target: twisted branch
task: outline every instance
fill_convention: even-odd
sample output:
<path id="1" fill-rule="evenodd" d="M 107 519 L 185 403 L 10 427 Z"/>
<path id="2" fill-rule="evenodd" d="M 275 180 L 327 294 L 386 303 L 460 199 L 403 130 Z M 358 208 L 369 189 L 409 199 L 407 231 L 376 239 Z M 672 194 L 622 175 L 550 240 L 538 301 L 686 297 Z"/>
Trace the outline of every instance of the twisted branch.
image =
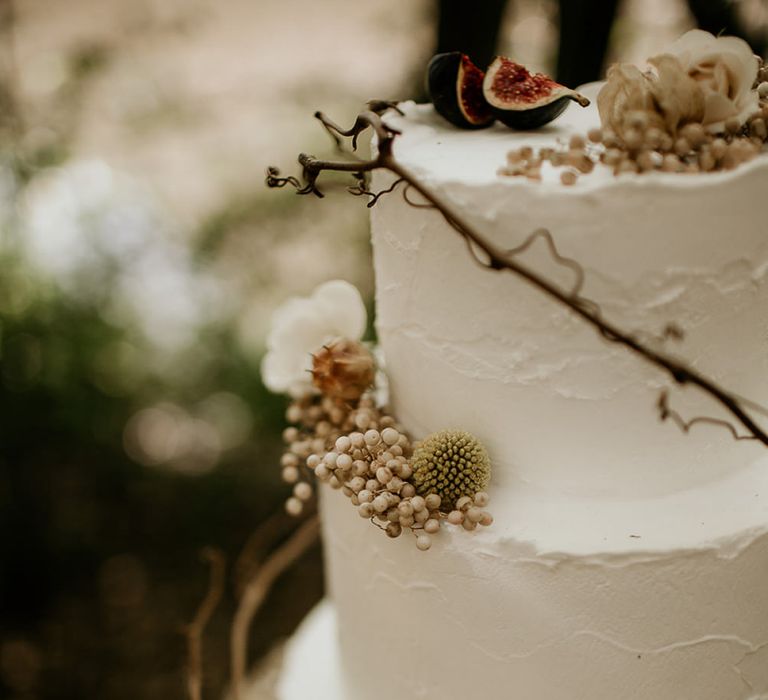
<path id="1" fill-rule="evenodd" d="M 407 202 L 416 206 L 438 210 L 450 226 L 465 240 L 472 255 L 478 264 L 493 272 L 509 272 L 521 278 L 578 316 L 609 342 L 620 345 L 667 373 L 676 384 L 696 386 L 718 403 L 747 431 L 749 437 L 768 446 L 768 435 L 747 412 L 747 407 L 763 414 L 763 409 L 720 386 L 712 379 L 678 359 L 643 342 L 639 334 L 626 331 L 604 318 L 597 304 L 579 295 L 582 279 L 578 276 L 571 290 L 564 290 L 516 258 L 521 249 L 503 250 L 482 234 L 448 203 L 442 200 L 393 157 L 393 144 L 399 132 L 383 121 L 382 114 L 391 107 L 391 102 L 368 103 L 368 109 L 359 114 L 351 128 L 343 129 L 319 111 L 315 115 L 339 145 L 341 136 L 351 137 L 353 149 L 361 132 L 370 127 L 377 138 L 378 155 L 368 160 L 325 161 L 306 154 L 299 155 L 299 162 L 303 169 L 304 185 L 296 187 L 298 193 L 323 196 L 317 185 L 320 174 L 325 171 L 349 172 L 362 174 L 381 169 L 388 170 L 406 184 L 403 194 Z M 559 255 L 549 232 L 542 230 L 532 235 L 544 237 L 556 259 L 575 270 L 579 268 L 578 264 Z M 675 421 L 684 432 L 688 432 L 690 425 L 667 407 L 660 415 Z M 736 438 L 744 439 L 729 422 L 716 419 L 697 418 L 693 422 L 705 422 L 727 427 Z M 411 190 L 417 191 L 426 203 L 415 203 L 410 197 Z M 267 178 L 267 186 L 283 186 L 274 184 L 272 168 Z M 664 334 L 674 338 L 676 326 L 669 326 Z M 666 400 L 662 395 L 659 401 L 660 411 Z"/>
<path id="2" fill-rule="evenodd" d="M 271 554 L 244 587 L 243 594 L 235 614 L 230 637 L 232 693 L 234 700 L 240 700 L 243 680 L 246 670 L 248 646 L 248 634 L 253 618 L 269 592 L 275 580 L 311 546 L 317 539 L 319 531 L 319 521 L 316 514 L 299 526 L 289 539 Z"/>
<path id="3" fill-rule="evenodd" d="M 200 605 L 192 621 L 185 627 L 184 631 L 187 641 L 187 692 L 189 700 L 202 700 L 202 636 L 210 618 L 221 600 L 224 588 L 225 570 L 225 558 L 221 551 L 213 548 L 206 548 L 201 553 L 201 557 L 210 565 L 210 574 L 208 591 Z"/>

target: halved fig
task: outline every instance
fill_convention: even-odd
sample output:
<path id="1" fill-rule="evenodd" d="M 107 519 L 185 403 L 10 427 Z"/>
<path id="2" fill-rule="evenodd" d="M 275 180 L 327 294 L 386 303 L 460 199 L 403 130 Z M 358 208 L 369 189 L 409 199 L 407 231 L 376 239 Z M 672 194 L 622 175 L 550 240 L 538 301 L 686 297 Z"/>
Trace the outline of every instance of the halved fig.
<path id="1" fill-rule="evenodd" d="M 488 68 L 483 83 L 483 95 L 498 119 L 508 126 L 522 130 L 534 129 L 552 121 L 563 112 L 572 100 L 585 107 L 591 103 L 588 99 L 571 89 L 559 84 L 544 74 L 531 74 L 523 65 L 516 63 L 505 57 L 498 56 Z"/>
<path id="2" fill-rule="evenodd" d="M 483 96 L 483 84 L 484 72 L 472 63 L 468 57 L 460 52 L 436 54 L 430 61 L 427 71 L 427 89 L 431 100 L 437 112 L 452 124 L 461 128 L 476 129 L 487 127 L 494 121 L 494 115 Z"/>

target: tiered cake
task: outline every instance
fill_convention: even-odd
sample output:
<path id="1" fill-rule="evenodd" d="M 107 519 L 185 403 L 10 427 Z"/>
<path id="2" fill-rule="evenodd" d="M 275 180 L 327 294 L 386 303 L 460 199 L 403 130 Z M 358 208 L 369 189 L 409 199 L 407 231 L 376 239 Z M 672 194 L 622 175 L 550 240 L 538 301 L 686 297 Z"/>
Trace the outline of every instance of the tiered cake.
<path id="1" fill-rule="evenodd" d="M 493 700 L 750 700 L 768 697 L 768 450 L 757 441 L 737 440 L 721 426 L 699 424 L 685 434 L 672 421 L 660 422 L 657 398 L 669 386 L 672 407 L 684 417 L 727 417 L 698 389 L 670 387 L 669 377 L 626 349 L 606 341 L 569 312 L 511 274 L 484 270 L 473 261 L 464 242 L 435 211 L 413 208 L 394 193 L 381 199 L 372 214 L 378 328 L 396 416 L 417 439 L 442 428 L 469 430 L 485 442 L 495 467 L 490 490 L 494 526 L 468 533 L 459 527 L 442 528 L 429 552 L 418 551 L 407 536 L 392 541 L 364 523 L 338 492 L 320 489 L 331 604 L 312 617 L 295 641 L 281 687 L 283 700 L 327 697 L 360 700 L 483 698 Z M 545 165 L 540 182 L 497 175 L 509 149 L 554 145 L 600 124 L 596 108 L 570 108 L 560 121 L 533 133 L 516 133 L 498 125 L 478 134 L 447 126 L 428 106 L 407 104 L 404 115 L 387 119 L 401 131 L 394 150 L 399 162 L 499 245 L 513 249 L 541 226 L 549 229 L 561 255 L 578 260 L 585 272 L 584 295 L 599 304 L 605 317 L 678 355 L 737 394 L 768 402 L 768 231 L 763 200 L 768 188 L 768 154 L 730 171 L 685 175 L 659 172 L 616 177 L 602 166 L 569 188 Z M 558 265 L 538 243 L 523 259 L 565 287 L 573 283 L 573 271 Z M 684 332 L 681 340 L 655 338 L 672 322 Z M 388 176 L 378 175 L 373 189 L 387 187 Z M 596 85 L 583 92 L 594 100 Z M 323 668 L 315 679 L 308 666 Z"/>

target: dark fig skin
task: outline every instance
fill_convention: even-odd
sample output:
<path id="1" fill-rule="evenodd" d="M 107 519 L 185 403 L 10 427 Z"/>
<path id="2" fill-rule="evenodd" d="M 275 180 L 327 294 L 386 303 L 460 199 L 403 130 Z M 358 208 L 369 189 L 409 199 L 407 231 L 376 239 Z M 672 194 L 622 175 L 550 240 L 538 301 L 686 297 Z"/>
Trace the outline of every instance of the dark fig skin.
<path id="1" fill-rule="evenodd" d="M 427 89 L 436 111 L 451 124 L 464 129 L 480 129 L 490 126 L 494 120 L 494 114 L 482 95 L 482 80 L 485 74 L 460 52 L 436 54 L 430 61 L 427 71 Z"/>
<path id="2" fill-rule="evenodd" d="M 587 98 L 572 90 L 557 83 L 544 74 L 532 74 L 523 66 L 503 57 L 497 57 L 488 68 L 483 85 L 483 93 L 497 119 L 506 125 L 517 130 L 529 130 L 539 128 L 559 117 L 566 109 L 571 100 L 585 107 L 591 103 Z"/>
<path id="3" fill-rule="evenodd" d="M 553 121 L 563 113 L 571 101 L 579 101 L 569 95 L 565 95 L 548 104 L 524 110 L 504 110 L 495 108 L 494 112 L 497 119 L 507 126 L 516 130 L 532 130 L 545 125 Z"/>

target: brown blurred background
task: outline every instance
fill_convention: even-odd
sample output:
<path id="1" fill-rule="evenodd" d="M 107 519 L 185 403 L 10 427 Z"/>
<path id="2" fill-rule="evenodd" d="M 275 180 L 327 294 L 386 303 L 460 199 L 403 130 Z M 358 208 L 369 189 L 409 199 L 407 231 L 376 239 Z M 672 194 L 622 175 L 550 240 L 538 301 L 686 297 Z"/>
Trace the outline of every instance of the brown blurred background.
<path id="1" fill-rule="evenodd" d="M 354 197 L 302 198 L 262 186 L 267 164 L 290 169 L 298 151 L 323 152 L 330 144 L 310 115 L 318 108 L 348 123 L 366 99 L 418 95 L 424 65 L 436 46 L 437 11 L 429 0 L 14 0 L 0 0 L 0 696 L 12 698 L 183 698 L 184 625 L 206 590 L 207 572 L 197 553 L 210 544 L 226 553 L 230 575 L 225 597 L 205 636 L 205 698 L 220 697 L 226 688 L 229 629 L 241 575 L 295 526 L 281 511 L 288 490 L 278 481 L 283 402 L 262 387 L 257 372 L 270 312 L 287 295 L 309 292 L 320 281 L 343 276 L 372 297 L 366 209 Z M 640 61 L 695 23 L 684 0 L 628 0 L 620 3 L 608 39 L 608 58 Z M 254 665 L 286 637 L 323 592 L 319 545 L 280 579 L 254 624 L 250 645 Z M 555 0 L 517 0 L 502 7 L 498 51 L 550 73 L 557 68 L 558 4 Z M 764 40 L 767 12 L 763 0 L 744 0 L 731 8 L 758 43 Z M 237 563 L 250 535 L 268 521 L 269 537 L 254 541 Z"/>

